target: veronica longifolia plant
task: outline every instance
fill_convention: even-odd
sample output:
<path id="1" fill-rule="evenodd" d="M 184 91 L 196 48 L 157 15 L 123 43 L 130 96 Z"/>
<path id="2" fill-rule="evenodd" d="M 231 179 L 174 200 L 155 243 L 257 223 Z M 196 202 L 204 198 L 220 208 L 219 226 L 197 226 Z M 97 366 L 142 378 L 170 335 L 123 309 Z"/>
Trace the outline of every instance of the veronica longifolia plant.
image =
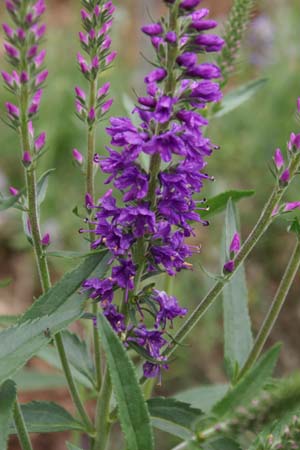
<path id="1" fill-rule="evenodd" d="M 278 347 L 273 348 L 259 359 L 300 265 L 299 224 L 295 219 L 289 228 L 297 234 L 295 248 L 266 318 L 253 344 L 246 299 L 238 297 L 239 304 L 236 311 L 236 292 L 233 286 L 230 302 L 224 300 L 225 346 L 232 363 L 230 375 L 231 389 L 220 393 L 217 388 L 210 408 L 204 411 L 176 399 L 151 398 L 153 385 L 148 379 L 162 381 L 163 369 L 169 369 L 171 355 L 222 291 L 225 285 L 236 281 L 244 260 L 275 219 L 300 207 L 300 201 L 283 203 L 281 199 L 300 169 L 300 135 L 292 133 L 285 156 L 279 148 L 274 153 L 274 189 L 255 227 L 243 243 L 231 201 L 243 197 L 243 193 L 231 191 L 207 202 L 218 211 L 227 208 L 226 247 L 222 273 L 216 276 L 216 283 L 187 319 L 187 311 L 170 291 L 160 289 L 154 277 L 159 274 L 172 278 L 180 271 L 193 269 L 189 258 L 201 249 L 188 243 L 198 224 L 206 226 L 209 209 L 205 200 L 199 200 L 204 182 L 213 179 L 206 169 L 210 156 L 218 147 L 209 140 L 206 131 L 214 111 L 222 112 L 223 96 L 219 86 L 229 78 L 212 60 L 218 60 L 223 70 L 231 39 L 241 40 L 254 1 L 235 1 L 226 32 L 226 43 L 214 30 L 218 23 L 209 18 L 209 10 L 200 6 L 201 0 L 164 0 L 167 16 L 143 26 L 141 31 L 150 39 L 155 55 L 152 70 L 144 77 L 145 93 L 138 96 L 132 117 L 110 117 L 106 131 L 112 143 L 102 151 L 96 139 L 96 125 L 108 116 L 113 100 L 109 95 L 110 83 L 102 83 L 100 78 L 104 71 L 110 69 L 116 56 L 110 35 L 116 8 L 111 1 L 82 0 L 82 29 L 79 33 L 81 49 L 77 59 L 85 86 L 75 86 L 76 115 L 86 125 L 86 149 L 73 149 L 73 156 L 85 178 L 85 203 L 87 217 L 81 230 L 91 247 L 84 262 L 51 287 L 47 258 L 50 235 L 41 233 L 39 193 L 44 190 L 49 170 L 37 181 L 38 164 L 46 144 L 46 132 L 36 133 L 34 128 L 48 71 L 44 68 L 45 51 L 39 47 L 46 30 L 40 19 L 46 8 L 43 0 L 5 0 L 6 9 L 14 25 L 2 24 L 5 35 L 4 49 L 12 71 L 1 71 L 6 88 L 15 96 L 15 101 L 6 103 L 6 123 L 19 134 L 26 186 L 22 191 L 10 186 L 10 197 L 1 199 L 1 209 L 13 206 L 22 210 L 25 233 L 34 251 L 43 295 L 19 320 L 16 326 L 3 331 L 0 337 L 0 443 L 5 449 L 9 433 L 16 431 L 23 450 L 31 450 L 30 432 L 76 430 L 76 445 L 95 450 L 108 449 L 112 423 L 120 421 L 128 450 L 150 450 L 154 448 L 150 416 L 154 426 L 175 435 L 182 441 L 175 449 L 238 449 L 245 440 L 243 433 L 255 427 L 248 416 L 241 418 L 241 409 L 251 401 L 257 417 L 256 430 L 271 421 L 270 407 L 255 398 L 262 396 L 276 362 Z M 58 405 L 41 402 L 20 406 L 16 398 L 16 384 L 9 379 L 33 356 L 51 341 L 55 342 L 59 358 L 78 417 L 74 418 Z M 267 428 L 251 445 L 251 450 L 283 448 L 297 448 L 300 400 L 296 397 L 292 410 L 287 408 L 270 436 Z M 92 319 L 94 363 L 90 360 L 87 344 L 64 328 L 79 318 Z M 107 189 L 104 196 L 98 200 L 94 177 L 96 167 L 104 174 Z M 248 318 L 240 331 L 230 329 L 226 317 L 236 314 Z M 97 400 L 94 424 L 85 409 L 86 390 Z M 139 383 L 132 360 L 142 364 L 143 375 Z M 182 327 L 172 336 L 173 321 L 183 319 Z M 241 344 L 237 352 L 233 349 L 231 336 L 237 336 Z M 83 310 L 87 298 L 91 299 L 92 313 Z M 78 434 L 88 436 L 90 441 L 78 441 Z M 269 403 L 277 406 L 284 396 L 280 390 L 280 399 Z M 14 351 L 8 353 L 6 342 L 10 342 Z M 235 53 L 230 52 L 230 65 L 234 62 Z M 68 442 L 68 449 L 81 449 Z M 78 390 L 77 383 L 84 384 L 85 390 Z M 112 391 L 117 404 L 116 409 L 112 400 Z M 290 435 L 283 427 L 290 426 Z M 39 416 L 47 418 L 41 423 Z"/>

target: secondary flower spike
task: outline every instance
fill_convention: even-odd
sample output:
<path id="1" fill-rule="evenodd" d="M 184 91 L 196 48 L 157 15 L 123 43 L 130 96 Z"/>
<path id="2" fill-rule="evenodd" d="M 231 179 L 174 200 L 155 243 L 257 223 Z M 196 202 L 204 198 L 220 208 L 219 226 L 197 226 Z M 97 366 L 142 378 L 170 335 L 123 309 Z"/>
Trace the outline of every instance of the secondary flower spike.
<path id="1" fill-rule="evenodd" d="M 41 17 L 45 10 L 45 4 L 44 0 L 29 0 L 27 1 L 17 0 L 5 2 L 6 7 L 15 26 L 14 28 L 4 22 L 3 27 L 5 34 L 4 50 L 8 59 L 11 64 L 13 69 L 11 73 L 1 71 L 3 80 L 9 90 L 18 100 L 16 103 L 20 104 L 20 100 L 21 90 L 26 87 L 29 98 L 29 105 L 26 118 L 20 116 L 20 108 L 13 103 L 9 102 L 5 104 L 9 121 L 11 126 L 18 131 L 23 122 L 28 123 L 28 130 L 32 140 L 31 148 L 27 148 L 23 155 L 22 161 L 25 167 L 30 166 L 32 160 L 35 152 L 39 152 L 46 144 L 46 133 L 41 133 L 35 137 L 31 120 L 35 118 L 38 112 L 43 92 L 43 85 L 48 76 L 48 71 L 44 69 L 43 64 L 46 54 L 45 50 L 39 50 L 40 43 L 45 31 L 45 25 L 40 23 Z M 26 2 L 26 15 L 24 15 L 24 5 Z"/>
<path id="2" fill-rule="evenodd" d="M 107 148 L 108 156 L 95 155 L 94 161 L 107 176 L 106 183 L 113 185 L 95 205 L 90 196 L 86 197 L 87 208 L 94 210 L 94 219 L 90 221 L 94 228 L 95 238 L 91 248 L 107 248 L 111 255 L 111 268 L 106 279 L 87 279 L 83 286 L 94 300 L 99 302 L 108 320 L 127 346 L 134 344 L 142 347 L 145 357 L 144 374 L 147 378 L 159 376 L 162 368 L 167 368 L 167 364 L 161 350 L 167 345 L 167 331 L 176 319 L 184 316 L 188 311 L 180 306 L 177 298 L 157 289 L 150 284 L 140 285 L 140 280 L 162 272 L 172 276 L 184 269 L 190 269 L 191 265 L 187 260 L 194 252 L 199 252 L 199 248 L 188 244 L 185 239 L 194 235 L 193 222 L 205 225 L 209 224 L 201 216 L 201 201 L 194 200 L 194 194 L 201 192 L 205 180 L 212 179 L 206 172 L 207 159 L 216 148 L 204 134 L 202 129 L 209 123 L 200 113 L 210 103 L 219 101 L 222 97 L 219 84 L 211 80 L 221 75 L 218 67 L 206 61 L 205 52 L 220 51 L 224 42 L 217 36 L 207 35 L 205 30 L 217 26 L 216 22 L 207 22 L 208 9 L 195 10 L 200 0 L 183 0 L 179 6 L 171 1 L 166 1 L 173 19 L 169 27 L 164 20 L 143 26 L 142 30 L 151 40 L 156 55 L 155 68 L 145 77 L 146 93 L 138 97 L 134 114 L 138 115 L 139 126 L 128 117 L 113 117 L 107 130 L 112 142 Z M 150 157 L 150 168 L 141 165 L 140 157 L 144 154 Z M 116 292 L 119 288 L 124 292 L 122 304 L 118 303 Z M 113 190 L 119 190 L 123 201 L 118 201 Z M 83 95 L 78 90 L 77 97 L 83 107 Z M 197 61 L 200 53 L 201 64 Z M 237 250 L 237 241 L 233 250 Z"/>

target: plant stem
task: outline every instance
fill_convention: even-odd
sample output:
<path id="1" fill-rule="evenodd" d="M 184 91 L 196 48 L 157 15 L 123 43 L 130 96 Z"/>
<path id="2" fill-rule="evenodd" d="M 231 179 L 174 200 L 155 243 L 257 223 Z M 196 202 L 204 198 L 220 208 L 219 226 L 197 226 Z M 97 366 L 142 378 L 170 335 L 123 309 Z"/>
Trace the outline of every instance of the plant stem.
<path id="1" fill-rule="evenodd" d="M 94 167 L 93 160 L 95 152 L 96 128 L 94 123 L 88 130 L 87 149 L 86 177 L 86 192 L 91 196 L 93 203 L 95 199 L 94 174 Z M 93 326 L 94 357 L 95 361 L 96 375 L 96 383 L 97 391 L 100 391 L 102 379 L 101 360 L 100 338 L 98 328 Z M 97 83 L 97 79 L 95 80 L 91 80 L 90 84 L 89 101 L 89 109 L 96 107 Z M 90 237 L 92 243 L 94 239 L 93 226 L 90 222 L 89 225 L 89 229 L 91 230 Z M 98 307 L 97 309 L 97 304 L 93 304 L 92 309 L 93 314 L 97 315 Z"/>
<path id="2" fill-rule="evenodd" d="M 37 268 L 42 289 L 44 293 L 51 287 L 51 283 L 46 255 L 42 248 L 40 227 L 39 210 L 36 182 L 36 162 L 33 161 L 29 168 L 25 169 L 25 175 L 27 191 L 28 214 L 30 223 L 30 227 Z M 61 335 L 57 333 L 55 340 L 62 365 L 68 384 L 70 393 L 74 402 L 83 421 L 91 430 L 91 424 L 85 412 L 76 387 L 66 355 Z M 27 151 L 32 152 L 28 130 L 28 120 L 27 115 L 29 100 L 29 93 L 26 85 L 22 85 L 20 99 L 20 134 L 22 150 L 23 152 Z"/>
<path id="3" fill-rule="evenodd" d="M 65 350 L 61 333 L 57 333 L 54 338 L 59 355 L 62 366 L 68 385 L 69 389 L 72 399 L 83 422 L 88 432 L 92 433 L 94 430 L 93 426 L 86 412 L 82 402 L 77 388 L 72 375 L 70 367 Z"/>
<path id="4" fill-rule="evenodd" d="M 270 335 L 277 319 L 283 306 L 291 286 L 299 269 L 300 263 L 300 242 L 298 241 L 280 284 L 274 299 L 262 326 L 257 336 L 253 347 L 244 365 L 239 374 L 238 380 L 253 366 L 260 355 L 266 341 Z"/>
<path id="5" fill-rule="evenodd" d="M 30 440 L 30 439 L 26 426 L 22 412 L 19 404 L 16 400 L 14 407 L 13 413 L 14 421 L 18 436 L 20 444 L 21 444 L 22 450 L 33 450 Z"/>
<path id="6" fill-rule="evenodd" d="M 111 428 L 109 417 L 110 403 L 112 391 L 112 386 L 108 368 L 106 368 L 99 397 L 98 398 L 96 408 L 96 417 L 95 422 L 96 432 L 96 436 L 94 441 L 93 450 L 106 450 L 110 433 L 110 426 Z"/>
<path id="7" fill-rule="evenodd" d="M 207 310 L 218 297 L 226 283 L 232 278 L 238 268 L 244 261 L 266 231 L 273 220 L 273 212 L 275 208 L 280 202 L 290 183 L 284 187 L 279 187 L 276 181 L 276 185 L 263 210 L 261 215 L 249 236 L 244 243 L 240 251 L 235 259 L 235 270 L 216 283 L 177 332 L 174 337 L 175 344 L 171 344 L 164 352 L 164 356 L 169 356 L 175 351 L 178 346 L 192 330 Z M 290 179 L 292 180 L 299 168 L 300 155 L 299 153 L 293 157 L 289 166 L 290 174 Z"/>

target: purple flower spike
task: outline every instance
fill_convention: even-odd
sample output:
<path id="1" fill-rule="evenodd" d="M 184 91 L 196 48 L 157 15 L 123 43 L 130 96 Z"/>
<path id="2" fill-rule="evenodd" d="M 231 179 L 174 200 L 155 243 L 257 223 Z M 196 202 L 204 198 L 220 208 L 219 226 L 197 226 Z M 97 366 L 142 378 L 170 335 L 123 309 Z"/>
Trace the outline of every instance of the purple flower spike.
<path id="1" fill-rule="evenodd" d="M 237 254 L 239 251 L 241 247 L 240 234 L 236 232 L 233 237 L 230 247 L 230 253 Z"/>
<path id="2" fill-rule="evenodd" d="M 281 151 L 278 147 L 275 151 L 274 157 L 273 157 L 275 165 L 278 171 L 284 166 L 284 159 Z"/>

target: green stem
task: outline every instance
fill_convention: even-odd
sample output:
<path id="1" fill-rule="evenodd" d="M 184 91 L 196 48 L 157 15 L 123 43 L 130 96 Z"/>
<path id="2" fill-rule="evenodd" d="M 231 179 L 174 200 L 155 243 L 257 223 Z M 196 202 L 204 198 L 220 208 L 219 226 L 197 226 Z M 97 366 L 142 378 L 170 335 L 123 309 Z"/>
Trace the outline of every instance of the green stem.
<path id="1" fill-rule="evenodd" d="M 95 421 L 96 429 L 96 436 L 94 441 L 93 450 L 106 450 L 109 438 L 111 424 L 109 418 L 110 403 L 112 391 L 112 386 L 108 368 L 106 370 L 103 381 L 99 397 L 98 398 L 96 408 L 96 417 Z"/>
<path id="2" fill-rule="evenodd" d="M 28 432 L 26 426 L 22 412 L 19 404 L 18 401 L 15 402 L 13 413 L 14 421 L 17 432 L 18 437 L 22 448 L 22 450 L 33 450 Z"/>
<path id="3" fill-rule="evenodd" d="M 232 278 L 238 268 L 244 261 L 264 234 L 272 222 L 273 218 L 273 212 L 275 208 L 281 200 L 289 185 L 279 188 L 276 182 L 276 186 L 267 202 L 265 207 L 257 223 L 243 245 L 235 260 L 235 269 L 233 273 L 229 274 L 221 280 L 216 283 L 177 332 L 174 337 L 175 344 L 171 344 L 164 352 L 164 356 L 170 356 L 175 351 L 178 346 L 193 329 L 208 309 L 218 297 L 226 283 Z M 289 167 L 291 179 L 292 180 L 299 168 L 300 154 L 297 154 L 292 160 Z"/>
<path id="4" fill-rule="evenodd" d="M 65 350 L 61 333 L 55 334 L 55 341 L 64 373 L 68 384 L 69 389 L 72 399 L 83 422 L 86 428 L 89 433 L 93 433 L 94 429 L 92 424 L 86 412 L 82 402 L 77 388 L 72 375 L 70 367 Z"/>
<path id="5" fill-rule="evenodd" d="M 39 208 L 37 195 L 36 174 L 36 164 L 34 160 L 29 168 L 25 169 L 25 174 L 27 193 L 28 213 L 30 224 L 32 240 L 39 277 L 43 292 L 49 290 L 51 286 L 51 282 L 46 255 L 42 248 L 40 227 Z M 63 342 L 60 334 L 56 334 L 55 339 L 65 375 L 68 382 L 69 390 L 80 415 L 85 424 L 87 424 L 86 415 L 84 408 L 77 391 L 63 345 Z M 29 102 L 29 94 L 27 85 L 22 85 L 20 99 L 20 133 L 22 152 L 28 151 L 32 153 L 28 130 L 28 121 L 27 114 Z M 89 429 L 92 428 L 89 421 Z"/>
<path id="6" fill-rule="evenodd" d="M 96 133 L 96 129 L 95 124 L 89 128 L 88 132 L 87 153 L 86 176 L 86 191 L 91 197 L 94 203 L 95 198 L 94 175 L 94 165 L 93 160 L 95 152 Z M 93 327 L 94 355 L 95 360 L 96 376 L 96 383 L 97 391 L 100 391 L 101 387 L 102 378 L 101 361 L 101 356 L 100 339 L 99 332 L 97 327 Z M 96 106 L 97 84 L 97 80 L 93 80 L 90 82 L 89 103 L 89 109 L 97 107 Z M 89 229 L 91 230 L 90 237 L 91 242 L 94 240 L 93 225 L 89 223 Z M 93 304 L 92 311 L 94 315 L 97 315 L 97 304 Z"/>
<path id="7" fill-rule="evenodd" d="M 282 279 L 275 297 L 256 339 L 253 347 L 244 365 L 239 374 L 239 379 L 253 366 L 260 355 L 265 344 L 272 331 L 274 325 L 277 320 L 281 310 L 284 304 L 291 286 L 299 269 L 300 263 L 300 243 L 298 241 L 292 256 Z"/>

